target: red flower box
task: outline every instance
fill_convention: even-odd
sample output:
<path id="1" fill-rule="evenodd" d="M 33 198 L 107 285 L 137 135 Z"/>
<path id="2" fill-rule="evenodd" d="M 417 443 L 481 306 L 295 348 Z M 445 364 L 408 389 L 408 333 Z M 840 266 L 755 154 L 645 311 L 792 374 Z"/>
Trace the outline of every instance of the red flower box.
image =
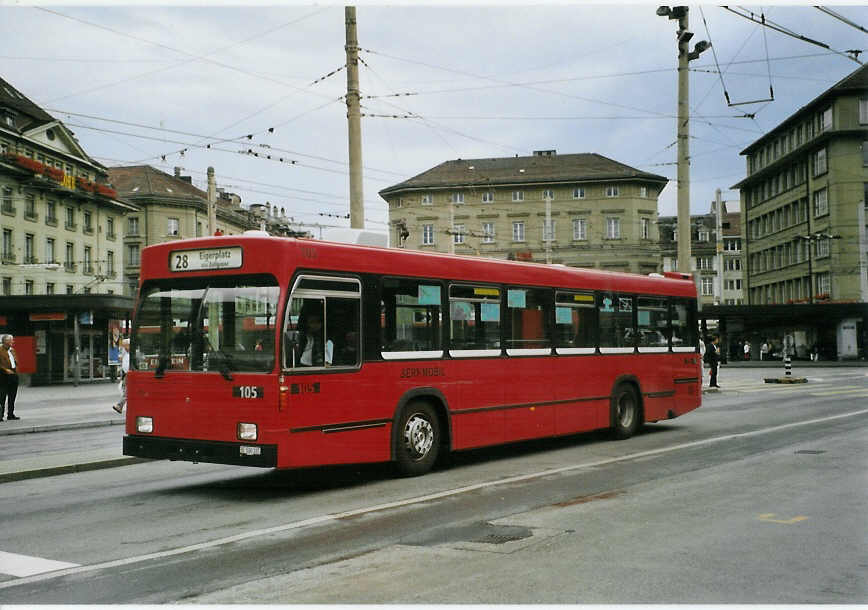
<path id="1" fill-rule="evenodd" d="M 41 174 L 45 172 L 46 166 L 42 163 L 29 158 L 22 155 L 18 155 L 13 153 L 7 153 L 7 156 L 10 160 L 18 165 L 35 173 Z"/>
<path id="2" fill-rule="evenodd" d="M 90 192 L 94 192 L 96 187 L 95 183 L 91 182 L 91 181 L 81 177 L 78 177 L 76 180 L 77 186 L 81 189 Z"/>
<path id="3" fill-rule="evenodd" d="M 45 166 L 43 173 L 50 178 L 58 182 L 62 182 L 64 178 L 64 173 L 62 169 L 51 167 Z"/>
<path id="4" fill-rule="evenodd" d="M 113 198 L 117 197 L 117 191 L 109 186 L 100 184 L 96 184 L 95 187 L 97 193 L 106 197 Z"/>

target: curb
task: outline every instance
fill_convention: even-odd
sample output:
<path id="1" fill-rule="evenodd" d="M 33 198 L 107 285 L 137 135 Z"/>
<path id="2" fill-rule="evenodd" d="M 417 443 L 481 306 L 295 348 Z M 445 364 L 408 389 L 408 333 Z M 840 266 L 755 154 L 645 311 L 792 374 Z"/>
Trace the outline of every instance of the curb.
<path id="1" fill-rule="evenodd" d="M 63 430 L 80 429 L 95 427 L 100 427 L 125 424 L 125 420 L 109 419 L 111 420 L 96 420 L 80 422 L 73 422 L 62 424 L 54 424 L 18 427 L 10 429 L 8 428 L 0 428 L 0 436 L 14 435 L 45 432 L 51 432 Z"/>
<path id="2" fill-rule="evenodd" d="M 147 462 L 151 460 L 145 458 L 131 457 L 122 457 L 119 458 L 74 464 L 61 465 L 16 472 L 4 473 L 0 474 L 0 483 L 10 482 L 51 476 L 65 474 L 111 468 Z"/>

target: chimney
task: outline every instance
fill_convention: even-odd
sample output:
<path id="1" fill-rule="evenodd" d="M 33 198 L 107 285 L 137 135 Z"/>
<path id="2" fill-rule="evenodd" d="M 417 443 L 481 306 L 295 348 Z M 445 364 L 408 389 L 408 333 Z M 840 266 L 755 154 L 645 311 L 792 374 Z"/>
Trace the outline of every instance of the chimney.
<path id="1" fill-rule="evenodd" d="M 272 211 L 270 202 L 267 201 L 266 204 L 266 208 L 267 212 L 266 216 L 269 218 L 273 217 L 272 216 Z"/>
<path id="2" fill-rule="evenodd" d="M 209 235 L 214 235 L 217 228 L 216 225 L 216 187 L 215 172 L 213 167 L 207 167 L 207 178 L 208 186 L 207 190 L 208 208 L 208 227 Z"/>

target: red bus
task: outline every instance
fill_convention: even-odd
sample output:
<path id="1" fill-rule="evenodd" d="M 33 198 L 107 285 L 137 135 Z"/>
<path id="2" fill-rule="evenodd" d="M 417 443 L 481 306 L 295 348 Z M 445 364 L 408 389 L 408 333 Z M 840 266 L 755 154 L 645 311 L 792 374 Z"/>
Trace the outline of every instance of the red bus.
<path id="1" fill-rule="evenodd" d="M 641 424 L 677 417 L 701 405 L 701 380 L 695 286 L 690 276 L 674 273 L 650 276 L 268 236 L 247 235 L 203 238 L 155 245 L 142 250 L 139 296 L 132 335 L 124 454 L 139 457 L 285 468 L 392 460 L 405 475 L 425 473 L 445 452 L 607 428 L 618 438 L 629 438 Z"/>

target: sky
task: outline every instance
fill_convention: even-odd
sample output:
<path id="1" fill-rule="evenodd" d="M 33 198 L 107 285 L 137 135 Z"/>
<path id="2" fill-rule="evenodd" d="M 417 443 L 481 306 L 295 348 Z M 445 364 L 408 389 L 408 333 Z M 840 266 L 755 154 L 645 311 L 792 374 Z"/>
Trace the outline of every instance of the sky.
<path id="1" fill-rule="evenodd" d="M 320 226 L 349 226 L 349 181 L 347 136 L 344 5 L 271 2 L 267 5 L 114 3 L 88 6 L 62 1 L 45 6 L 0 0 L 0 76 L 69 127 L 90 155 L 107 166 L 147 164 L 171 174 L 176 166 L 204 191 L 207 167 L 214 166 L 218 186 L 240 195 L 244 206 L 269 202 L 316 235 Z M 377 192 L 449 160 L 531 155 L 534 150 L 598 154 L 671 180 L 659 197 L 659 215 L 676 215 L 677 22 L 655 15 L 656 4 L 511 3 L 358 4 L 364 186 L 366 229 L 387 231 L 388 212 Z M 759 25 L 718 5 L 690 5 L 691 42 L 710 40 L 712 48 L 690 63 L 691 213 L 707 213 L 719 187 L 725 200 L 738 201 L 738 192 L 729 188 L 746 175 L 742 149 L 860 66 L 845 51 L 868 49 L 868 35 L 836 15 L 868 29 L 868 7 L 829 6 L 834 16 L 809 6 L 779 5 L 743 8 L 744 12 L 826 47 Z"/>

